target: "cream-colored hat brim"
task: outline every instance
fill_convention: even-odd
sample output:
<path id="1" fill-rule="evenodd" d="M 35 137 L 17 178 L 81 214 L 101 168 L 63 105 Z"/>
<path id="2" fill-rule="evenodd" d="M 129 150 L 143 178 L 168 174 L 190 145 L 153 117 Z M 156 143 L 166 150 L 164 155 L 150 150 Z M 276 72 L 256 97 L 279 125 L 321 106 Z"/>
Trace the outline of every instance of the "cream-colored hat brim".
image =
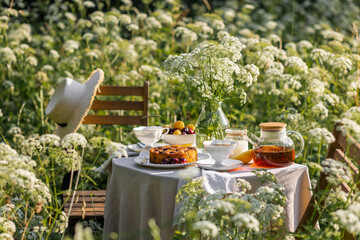
<path id="1" fill-rule="evenodd" d="M 88 79 L 84 84 L 86 87 L 86 93 L 82 99 L 81 102 L 75 110 L 73 117 L 69 121 L 66 126 L 62 127 L 58 125 L 56 129 L 56 134 L 61 138 L 70 133 L 76 132 L 81 125 L 84 118 L 87 114 L 90 109 L 97 91 L 99 86 L 104 80 L 104 72 L 100 69 L 96 69 L 92 73 Z"/>

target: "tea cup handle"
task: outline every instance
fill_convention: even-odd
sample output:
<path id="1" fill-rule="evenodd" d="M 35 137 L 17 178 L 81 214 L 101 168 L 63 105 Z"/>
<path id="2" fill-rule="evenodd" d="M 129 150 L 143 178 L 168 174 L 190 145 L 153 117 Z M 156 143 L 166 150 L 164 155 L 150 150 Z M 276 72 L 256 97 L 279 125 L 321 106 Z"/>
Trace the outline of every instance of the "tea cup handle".
<path id="1" fill-rule="evenodd" d="M 169 133 L 170 128 L 166 127 L 168 128 L 164 128 L 162 129 L 167 131 L 163 133 L 162 132 L 160 139 L 164 139 L 162 138 Z"/>
<path id="2" fill-rule="evenodd" d="M 296 155 L 295 154 L 295 158 L 299 157 L 303 151 L 304 147 L 304 140 L 302 136 L 299 132 L 295 131 L 288 131 L 286 133 L 288 136 L 292 135 L 296 135 L 299 139 L 301 143 L 300 149 Z"/>

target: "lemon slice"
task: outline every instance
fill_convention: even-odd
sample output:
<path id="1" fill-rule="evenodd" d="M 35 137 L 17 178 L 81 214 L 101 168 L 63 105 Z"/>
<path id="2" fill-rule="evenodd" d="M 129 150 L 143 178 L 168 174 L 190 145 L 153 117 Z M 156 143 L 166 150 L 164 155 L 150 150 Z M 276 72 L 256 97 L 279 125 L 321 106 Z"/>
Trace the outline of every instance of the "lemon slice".
<path id="1" fill-rule="evenodd" d="M 240 160 L 245 164 L 249 163 L 254 157 L 254 149 L 253 149 L 246 151 L 239 154 L 231 157 L 233 159 Z"/>

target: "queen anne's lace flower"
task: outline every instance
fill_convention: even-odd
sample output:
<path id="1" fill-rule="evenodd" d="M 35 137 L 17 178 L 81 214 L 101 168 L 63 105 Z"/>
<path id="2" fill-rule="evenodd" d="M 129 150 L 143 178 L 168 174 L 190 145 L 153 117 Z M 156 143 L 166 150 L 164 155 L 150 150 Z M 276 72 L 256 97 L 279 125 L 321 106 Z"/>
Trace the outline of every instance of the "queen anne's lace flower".
<path id="1" fill-rule="evenodd" d="M 0 156 L 1 158 L 8 155 L 11 156 L 16 156 L 17 154 L 16 150 L 12 149 L 9 145 L 4 143 L 0 143 Z"/>
<path id="2" fill-rule="evenodd" d="M 240 179 L 236 179 L 236 185 L 241 193 L 244 193 L 250 190 L 251 190 L 251 186 L 250 183 L 243 179 L 239 178 Z"/>
<path id="3" fill-rule="evenodd" d="M 54 134 L 47 134 L 40 136 L 39 140 L 43 147 L 54 147 L 52 146 L 59 147 L 60 145 L 60 141 L 61 141 L 60 137 Z"/>
<path id="4" fill-rule="evenodd" d="M 30 156 L 37 152 L 42 150 L 42 145 L 41 145 L 39 140 L 35 138 L 28 138 L 22 142 L 21 149 L 22 154 L 28 155 Z"/>
<path id="5" fill-rule="evenodd" d="M 334 213 L 335 218 L 339 220 L 340 225 L 355 236 L 360 233 L 360 203 L 354 203 L 349 206 L 349 207 L 344 210 L 340 209 L 335 212 Z"/>
<path id="6" fill-rule="evenodd" d="M 218 233 L 218 229 L 216 225 L 209 221 L 198 221 L 200 222 L 195 222 L 193 225 L 193 229 L 196 231 L 200 231 L 201 235 L 205 237 L 212 237 L 212 238 L 216 237 Z"/>
<path id="7" fill-rule="evenodd" d="M 329 144 L 335 141 L 335 138 L 332 133 L 327 130 L 326 128 L 314 128 L 309 131 L 309 140 L 314 143 L 318 144 L 322 142 L 328 144 Z"/>
<path id="8" fill-rule="evenodd" d="M 237 227 L 240 228 L 244 228 L 249 229 L 253 231 L 258 232 L 259 230 L 259 221 L 254 217 L 246 213 L 239 213 L 232 217 L 232 219 Z"/>
<path id="9" fill-rule="evenodd" d="M 330 184 L 337 186 L 341 183 L 341 181 L 338 177 L 340 175 L 344 182 L 350 183 L 348 182 L 352 181 L 351 173 L 348 167 L 343 163 L 330 158 L 326 159 L 321 164 L 325 173 L 327 176 L 326 178 Z"/>
<path id="10" fill-rule="evenodd" d="M 69 134 L 68 134 L 63 138 L 61 142 L 61 146 L 66 149 L 71 148 L 75 148 L 79 147 L 84 148 L 87 146 L 87 141 L 85 137 L 81 134 L 77 133 L 71 133 Z"/>
<path id="11" fill-rule="evenodd" d="M 306 64 L 301 58 L 293 56 L 287 58 L 285 66 L 291 71 L 292 71 L 299 74 L 307 74 L 308 70 L 308 68 Z"/>

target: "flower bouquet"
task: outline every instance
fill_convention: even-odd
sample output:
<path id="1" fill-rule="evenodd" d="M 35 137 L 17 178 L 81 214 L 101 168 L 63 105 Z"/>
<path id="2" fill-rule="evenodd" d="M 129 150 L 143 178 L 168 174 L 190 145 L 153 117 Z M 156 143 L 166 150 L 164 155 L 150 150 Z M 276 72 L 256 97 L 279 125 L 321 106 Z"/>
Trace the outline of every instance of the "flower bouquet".
<path id="1" fill-rule="evenodd" d="M 249 87 L 257 78 L 259 74 L 259 70 L 255 65 L 251 64 L 243 66 L 240 61 L 242 56 L 241 51 L 245 46 L 240 42 L 238 38 L 230 36 L 225 36 L 220 43 L 208 42 L 202 42 L 199 46 L 189 53 L 185 53 L 178 56 L 170 55 L 165 62 L 165 68 L 170 76 L 183 78 L 186 84 L 194 94 L 202 103 L 202 111 L 197 120 L 197 139 L 196 143 L 198 148 L 202 148 L 202 142 L 214 139 L 224 139 L 225 135 L 225 129 L 229 127 L 229 122 L 221 108 L 221 102 L 235 95 L 238 97 L 240 102 L 245 103 L 246 99 L 245 87 Z"/>

